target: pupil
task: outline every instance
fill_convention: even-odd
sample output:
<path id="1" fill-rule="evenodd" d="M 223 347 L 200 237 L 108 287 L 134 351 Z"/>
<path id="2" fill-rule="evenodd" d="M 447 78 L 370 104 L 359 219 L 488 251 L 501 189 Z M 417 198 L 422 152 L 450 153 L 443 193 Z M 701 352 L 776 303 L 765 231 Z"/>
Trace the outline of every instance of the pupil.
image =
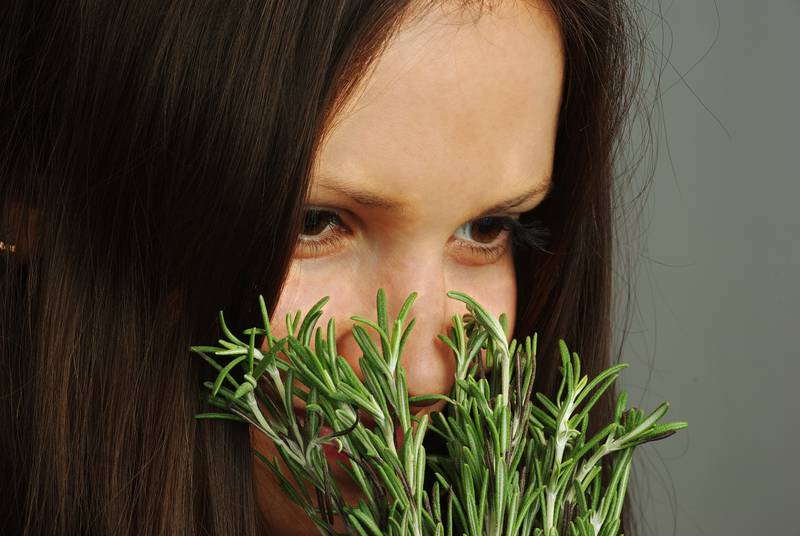
<path id="1" fill-rule="evenodd" d="M 499 234 L 498 221 L 496 218 L 490 217 L 485 217 L 477 220 L 475 227 L 477 227 L 477 234 L 482 235 L 490 234 L 486 241 L 491 241 Z M 475 232 L 471 232 L 473 238 L 478 239 Z M 497 232 L 492 232 L 493 227 Z"/>
<path id="2" fill-rule="evenodd" d="M 304 218 L 304 227 L 303 234 L 312 236 L 324 230 L 330 220 L 330 216 L 321 216 L 326 214 L 330 215 L 331 213 L 319 210 L 306 210 Z"/>

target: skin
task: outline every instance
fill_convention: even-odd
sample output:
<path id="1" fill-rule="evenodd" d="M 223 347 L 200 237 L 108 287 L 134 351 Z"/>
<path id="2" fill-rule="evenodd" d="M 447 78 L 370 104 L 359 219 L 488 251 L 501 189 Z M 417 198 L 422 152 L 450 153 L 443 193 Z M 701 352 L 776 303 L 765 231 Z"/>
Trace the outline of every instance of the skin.
<path id="1" fill-rule="evenodd" d="M 478 233 L 477 220 L 485 216 L 517 216 L 542 202 L 552 170 L 558 114 L 563 80 L 564 56 L 558 22 L 546 3 L 503 1 L 474 21 L 473 13 L 445 3 L 404 25 L 334 123 L 317 157 L 307 207 L 336 213 L 338 220 L 321 213 L 322 221 L 299 237 L 311 241 L 338 235 L 339 243 L 316 250 L 301 241 L 297 247 L 279 302 L 270 314 L 273 333 L 278 338 L 286 336 L 285 314 L 308 310 L 322 296 L 331 296 L 317 325 L 324 327 L 332 316 L 335 320 L 338 350 L 359 375 L 360 349 L 351 333 L 353 314 L 376 320 L 376 289 L 384 287 L 390 321 L 395 318 L 405 298 L 413 291 L 419 293 L 408 316 L 417 320 L 404 348 L 400 364 L 406 369 L 410 396 L 450 392 L 455 365 L 451 352 L 435 335 L 447 332 L 453 315 L 467 312 L 464 303 L 446 297 L 448 290 L 460 290 L 476 298 L 493 316 L 506 312 L 513 333 L 517 287 L 509 232 L 493 224 Z M 305 513 L 284 494 L 267 468 L 254 458 L 256 497 L 262 514 L 280 534 L 314 534 L 319 533 Z M 334 182 L 402 203 L 402 208 L 363 207 L 348 195 L 325 186 Z M 337 466 L 331 470 L 348 504 L 356 504 L 361 494 L 356 484 Z M 510 211 L 485 214 L 486 209 L 538 186 L 543 190 Z M 271 459 L 282 461 L 271 440 L 251 428 L 251 445 Z M 507 246 L 499 255 L 487 257 L 470 250 L 469 246 Z M 443 408 L 443 403 L 412 409 L 417 417 Z M 302 400 L 295 398 L 295 407 L 302 407 Z"/>

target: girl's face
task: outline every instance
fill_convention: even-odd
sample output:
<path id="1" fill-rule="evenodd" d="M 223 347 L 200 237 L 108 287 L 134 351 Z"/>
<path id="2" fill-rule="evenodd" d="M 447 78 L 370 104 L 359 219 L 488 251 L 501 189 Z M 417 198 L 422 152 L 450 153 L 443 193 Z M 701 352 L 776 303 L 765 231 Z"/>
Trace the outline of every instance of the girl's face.
<path id="1" fill-rule="evenodd" d="M 503 218 L 514 218 L 540 204 L 550 186 L 564 59 L 557 19 L 545 3 L 505 1 L 475 21 L 472 13 L 453 6 L 439 8 L 403 27 L 342 113 L 317 156 L 306 212 L 306 223 L 277 306 L 270 314 L 274 336 L 286 336 L 284 316 L 299 309 L 305 313 L 321 296 L 331 296 L 317 325 L 324 327 L 331 316 L 335 319 L 338 351 L 362 378 L 357 362 L 361 352 L 351 332 L 353 314 L 376 319 L 376 289 L 385 289 L 390 322 L 396 317 L 405 298 L 413 291 L 419 293 L 406 320 L 417 319 L 401 355 L 411 395 L 449 392 L 456 364 L 448 348 L 435 335 L 447 332 L 453 315 L 466 313 L 465 304 L 445 296 L 450 289 L 470 294 L 494 316 L 506 312 L 513 333 L 517 290 L 509 231 L 503 229 Z M 317 532 L 303 511 L 284 495 L 268 468 L 254 458 L 257 496 L 261 511 L 280 534 L 305 534 Z M 347 501 L 356 505 L 360 494 L 358 487 L 334 462 L 332 471 Z M 271 440 L 253 430 L 251 445 L 271 459 L 281 459 Z M 413 411 L 418 416 L 442 408 L 440 403 Z"/>

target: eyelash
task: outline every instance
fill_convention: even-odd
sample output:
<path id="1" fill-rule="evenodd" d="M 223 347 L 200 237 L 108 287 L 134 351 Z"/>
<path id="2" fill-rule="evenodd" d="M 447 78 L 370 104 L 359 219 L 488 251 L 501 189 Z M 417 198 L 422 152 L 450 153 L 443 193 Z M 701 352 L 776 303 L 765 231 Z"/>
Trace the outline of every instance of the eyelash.
<path id="1" fill-rule="evenodd" d="M 509 216 L 486 216 L 469 222 L 473 223 L 485 218 L 495 218 L 501 220 L 502 224 L 501 231 L 510 231 L 512 249 L 523 248 L 533 248 L 546 251 L 547 238 L 550 234 L 549 229 L 543 225 L 541 221 L 521 222 Z M 311 254 L 317 254 L 341 243 L 341 231 L 330 233 L 322 239 L 307 239 L 299 238 L 298 242 L 311 250 Z M 464 245 L 469 251 L 478 255 L 487 260 L 495 260 L 504 254 L 507 248 L 505 243 L 498 246 L 478 246 L 463 240 Z M 307 209 L 307 212 L 317 212 L 321 214 L 333 216 L 327 220 L 335 220 L 338 224 L 342 223 L 338 214 L 330 210 L 316 209 Z"/>

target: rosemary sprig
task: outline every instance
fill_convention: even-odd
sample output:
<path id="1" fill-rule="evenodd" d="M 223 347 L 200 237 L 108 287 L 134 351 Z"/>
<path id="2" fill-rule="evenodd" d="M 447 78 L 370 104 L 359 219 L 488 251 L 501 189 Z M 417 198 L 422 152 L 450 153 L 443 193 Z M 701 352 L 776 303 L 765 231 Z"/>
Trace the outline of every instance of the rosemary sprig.
<path id="1" fill-rule="evenodd" d="M 627 364 L 614 365 L 592 379 L 581 375 L 580 358 L 560 340 L 562 382 L 554 400 L 533 391 L 537 336 L 508 341 L 507 315 L 495 318 L 470 296 L 452 290 L 447 296 L 466 303 L 468 314 L 454 316 L 450 336 L 438 335 L 451 348 L 457 367 L 450 394 L 409 397 L 400 355 L 415 321 L 405 322 L 416 293 L 408 295 L 397 318 L 389 324 L 384 289 L 377 290 L 377 322 L 355 315 L 352 333 L 362 352 L 358 361 L 364 382 L 337 351 L 334 319 L 329 319 L 324 336 L 316 324 L 329 297 L 321 298 L 301 320 L 301 312 L 286 317 L 287 336 L 277 340 L 270 331 L 269 317 L 262 295 L 259 300 L 264 327 L 244 330 L 246 342 L 231 333 L 220 310 L 219 319 L 225 339 L 218 339 L 219 347 L 192 345 L 191 349 L 218 371 L 215 382 L 206 382 L 209 404 L 222 411 L 197 414 L 198 419 L 223 419 L 247 422 L 270 438 L 297 482 L 310 482 L 317 491 L 315 501 L 278 469 L 277 461 L 255 454 L 273 472 L 285 493 L 305 510 L 322 534 L 338 534 L 333 527 L 335 517 L 342 518 L 348 535 L 452 535 L 617 536 L 634 447 L 643 443 L 662 439 L 689 425 L 685 422 L 658 423 L 670 407 L 666 401 L 646 417 L 636 408 L 626 409 L 627 393 L 623 391 L 616 400 L 614 420 L 591 438 L 587 437 L 589 412 Z M 344 503 L 321 445 L 332 442 L 350 459 L 348 465 L 338 462 L 360 487 L 364 498 L 355 506 Z M 428 456 L 423 442 L 428 430 L 446 439 L 448 456 Z M 411 416 L 410 403 L 446 400 L 445 410 L 418 418 Z M 299 422 L 292 404 L 294 395 L 305 401 L 306 422 Z M 611 455 L 613 472 L 604 481 L 600 460 Z M 255 335 L 266 336 L 267 352 L 255 347 Z M 424 476 L 429 463 L 435 479 L 426 490 Z M 369 415 L 375 424 L 372 429 L 360 421 L 360 415 Z M 394 431 L 397 425 L 404 431 L 402 444 L 397 444 Z M 329 426 L 335 433 L 319 436 L 321 425 Z M 365 329 L 376 332 L 377 343 Z M 276 358 L 281 351 L 289 360 Z"/>

